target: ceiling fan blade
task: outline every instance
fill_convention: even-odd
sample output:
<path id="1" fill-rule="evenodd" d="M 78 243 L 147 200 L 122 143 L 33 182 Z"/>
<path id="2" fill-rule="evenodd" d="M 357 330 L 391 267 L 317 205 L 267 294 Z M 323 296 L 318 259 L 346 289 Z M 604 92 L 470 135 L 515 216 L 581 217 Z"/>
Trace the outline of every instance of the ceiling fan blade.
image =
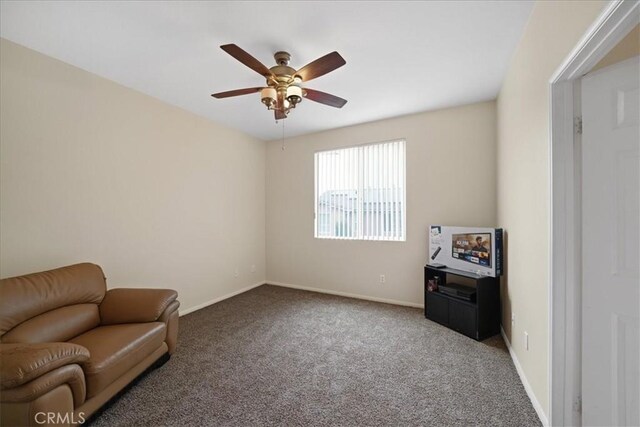
<path id="1" fill-rule="evenodd" d="M 279 110 L 275 110 L 275 120 L 279 120 L 284 119 L 287 117 L 285 113 L 283 111 Z"/>
<path id="2" fill-rule="evenodd" d="M 342 108 L 347 102 L 347 100 L 341 98 L 327 93 L 311 89 L 304 88 L 303 90 L 305 98 L 316 102 L 331 106 L 337 108 Z"/>
<path id="3" fill-rule="evenodd" d="M 218 99 L 250 94 L 258 92 L 262 90 L 264 88 L 260 87 L 255 87 L 253 88 L 247 88 L 228 91 L 224 92 L 217 93 L 210 95 Z"/>
<path id="4" fill-rule="evenodd" d="M 252 69 L 258 73 L 266 77 L 272 76 L 274 74 L 267 67 L 258 60 L 242 49 L 234 44 L 221 45 L 220 48 L 239 61 L 248 67 Z"/>
<path id="5" fill-rule="evenodd" d="M 302 78 L 303 81 L 308 81 L 326 74 L 346 64 L 346 62 L 338 52 L 334 51 L 306 65 L 296 72 L 296 75 Z"/>

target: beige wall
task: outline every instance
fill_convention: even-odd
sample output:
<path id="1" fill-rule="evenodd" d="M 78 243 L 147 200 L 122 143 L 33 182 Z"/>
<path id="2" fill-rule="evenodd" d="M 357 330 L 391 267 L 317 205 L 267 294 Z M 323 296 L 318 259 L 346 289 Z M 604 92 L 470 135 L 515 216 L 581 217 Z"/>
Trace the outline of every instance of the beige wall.
<path id="1" fill-rule="evenodd" d="M 498 129 L 497 165 L 498 169 L 497 222 L 508 231 L 507 276 L 503 280 L 503 326 L 535 395 L 544 412 L 548 414 L 548 346 L 549 336 L 548 332 L 549 237 L 550 196 L 549 129 L 549 79 L 601 11 L 605 2 L 595 1 L 540 1 L 535 4 L 523 37 L 514 55 L 497 101 Z M 524 331 L 529 333 L 530 350 L 524 350 Z M 515 326 L 511 327 L 511 313 L 515 313 Z"/>
<path id="2" fill-rule="evenodd" d="M 593 71 L 623 61 L 632 57 L 640 55 L 640 25 L 636 25 L 602 60 L 590 71 Z"/>
<path id="3" fill-rule="evenodd" d="M 0 209 L 0 274 L 5 277 L 86 261 L 98 263 L 104 268 L 110 286 L 168 287 L 179 290 L 183 311 L 265 279 L 265 201 L 264 197 L 265 143 L 219 125 L 102 78 L 2 39 L 0 47 L 1 82 Z M 250 273 L 250 265 L 256 265 L 257 272 Z"/>
<path id="4" fill-rule="evenodd" d="M 380 121 L 294 138 L 286 141 L 286 151 L 281 151 L 281 141 L 268 142 L 267 157 L 267 280 L 277 282 L 423 305 L 423 267 L 427 259 L 428 224 L 492 226 L 496 224 L 495 173 L 495 102 L 486 102 L 478 104 Z M 314 151 L 387 140 L 406 137 L 407 167 L 407 242 L 385 242 L 314 239 Z M 379 284 L 379 274 L 386 274 L 386 284 Z"/>

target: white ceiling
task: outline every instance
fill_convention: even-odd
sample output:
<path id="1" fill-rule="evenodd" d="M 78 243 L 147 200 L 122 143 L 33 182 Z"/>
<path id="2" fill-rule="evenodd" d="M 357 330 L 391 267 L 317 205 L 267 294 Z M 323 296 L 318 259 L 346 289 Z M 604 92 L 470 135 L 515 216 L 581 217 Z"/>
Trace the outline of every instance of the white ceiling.
<path id="1" fill-rule="evenodd" d="M 196 2 L 2 1 L 0 5 L 0 35 L 5 38 L 195 113 L 265 140 L 278 139 L 283 131 L 260 101 L 258 94 L 220 100 L 211 97 L 210 93 L 265 84 L 263 78 L 218 48 L 220 44 L 235 43 L 269 67 L 275 64 L 272 54 L 281 49 L 292 54 L 291 66 L 297 68 L 336 49 L 348 63 L 340 69 L 307 83 L 308 87 L 334 94 L 350 101 L 340 110 L 305 100 L 286 120 L 286 136 L 292 136 L 397 116 L 492 99 L 497 96 L 511 56 L 521 36 L 533 4 L 527 1 L 491 1 L 367 2 L 363 1 L 291 2 Z"/>

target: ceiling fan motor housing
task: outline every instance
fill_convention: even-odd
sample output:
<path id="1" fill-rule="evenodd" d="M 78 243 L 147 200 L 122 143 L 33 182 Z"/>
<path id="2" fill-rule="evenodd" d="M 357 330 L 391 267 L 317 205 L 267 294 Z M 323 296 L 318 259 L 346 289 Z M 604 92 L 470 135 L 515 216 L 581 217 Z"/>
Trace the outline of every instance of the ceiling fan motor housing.
<path id="1" fill-rule="evenodd" d="M 277 99 L 269 100 L 262 100 L 265 105 L 283 112 L 287 113 L 290 108 L 294 108 L 302 100 L 301 91 L 298 87 L 295 76 L 296 70 L 288 65 L 291 57 L 288 52 L 281 51 L 274 53 L 274 58 L 277 64 L 269 69 L 273 75 L 267 77 L 267 85 L 272 88 L 276 89 L 278 95 Z M 291 86 L 297 86 L 294 88 Z"/>

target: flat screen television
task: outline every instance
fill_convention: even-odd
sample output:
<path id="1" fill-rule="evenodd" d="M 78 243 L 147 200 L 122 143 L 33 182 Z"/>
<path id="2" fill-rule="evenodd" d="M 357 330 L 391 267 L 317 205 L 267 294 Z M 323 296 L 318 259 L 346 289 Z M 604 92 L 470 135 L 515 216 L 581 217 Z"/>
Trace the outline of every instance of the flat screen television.
<path id="1" fill-rule="evenodd" d="M 491 233 L 480 233 L 476 234 L 452 234 L 452 257 L 464 261 L 474 264 L 489 267 L 491 267 Z"/>

